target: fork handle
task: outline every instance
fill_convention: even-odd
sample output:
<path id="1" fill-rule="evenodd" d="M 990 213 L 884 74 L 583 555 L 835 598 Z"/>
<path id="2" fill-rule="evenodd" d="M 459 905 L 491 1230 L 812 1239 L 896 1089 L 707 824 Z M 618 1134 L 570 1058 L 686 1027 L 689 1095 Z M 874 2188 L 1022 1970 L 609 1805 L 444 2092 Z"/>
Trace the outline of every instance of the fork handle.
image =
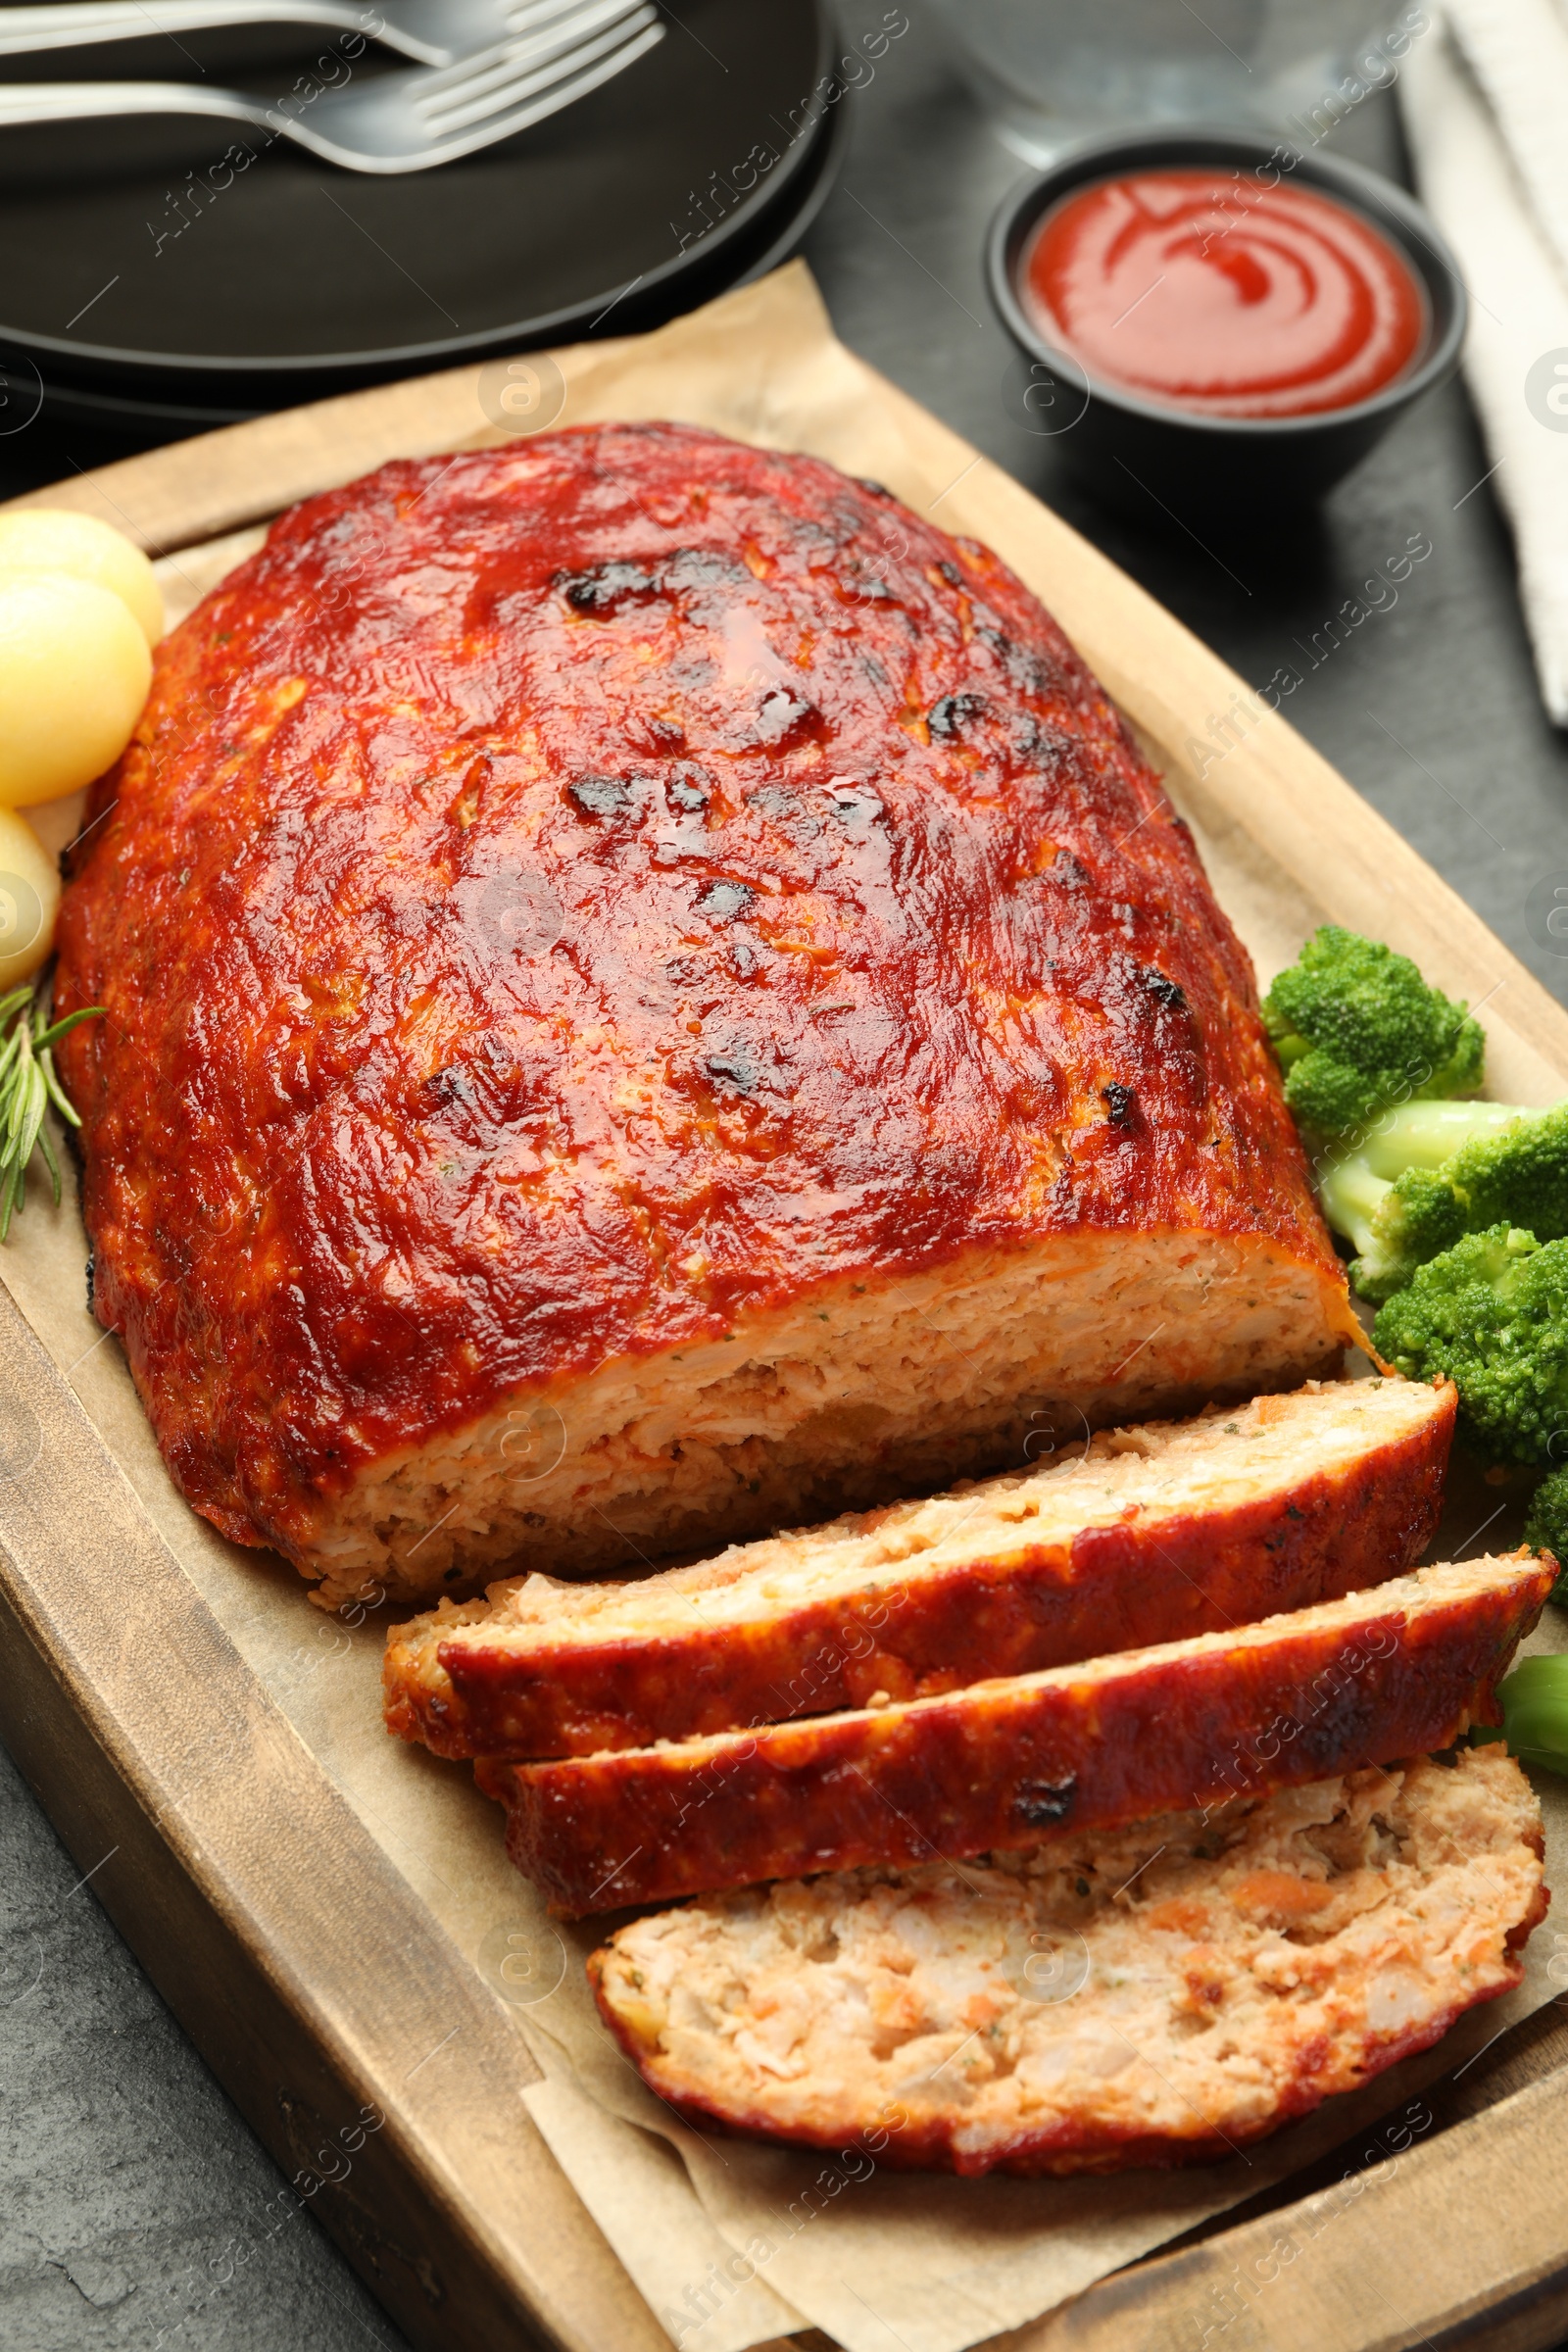
<path id="1" fill-rule="evenodd" d="M 350 0 L 159 0 L 152 10 L 139 0 L 67 0 L 67 4 L 0 8 L 0 55 L 18 55 L 110 40 L 240 25 L 286 23 L 321 25 L 362 32 L 426 65 L 449 63 L 451 51 L 413 38 L 377 18 L 376 12 Z M 368 16 L 376 20 L 373 33 L 364 20 Z"/>
<path id="2" fill-rule="evenodd" d="M 264 127 L 282 127 L 281 111 L 232 91 L 177 82 L 85 82 L 0 85 L 0 126 L 67 120 L 155 114 L 184 114 L 243 121 Z"/>

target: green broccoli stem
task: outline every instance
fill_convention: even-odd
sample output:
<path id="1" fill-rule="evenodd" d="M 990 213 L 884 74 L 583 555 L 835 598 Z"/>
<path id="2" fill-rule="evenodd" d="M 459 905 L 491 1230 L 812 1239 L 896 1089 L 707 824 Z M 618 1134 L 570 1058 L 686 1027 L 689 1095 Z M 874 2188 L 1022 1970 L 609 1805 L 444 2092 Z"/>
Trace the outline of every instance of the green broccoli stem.
<path id="1" fill-rule="evenodd" d="M 1527 1657 L 1503 1680 L 1498 1693 L 1504 1716 L 1503 1735 L 1511 1751 L 1523 1762 L 1568 1775 L 1568 1654 Z"/>
<path id="2" fill-rule="evenodd" d="M 1365 1257 L 1374 1248 L 1373 1220 L 1382 1202 L 1393 1189 L 1392 1182 L 1375 1174 L 1359 1153 L 1330 1164 L 1319 1173 L 1317 1190 L 1328 1225 L 1350 1241 L 1358 1256 Z"/>
<path id="3" fill-rule="evenodd" d="M 1437 1169 L 1453 1156 L 1465 1144 L 1499 1133 L 1521 1118 L 1541 1115 L 1516 1106 L 1492 1102 L 1420 1099 L 1391 1109 L 1364 1133 L 1355 1151 L 1374 1174 L 1390 1182 L 1410 1167 Z"/>
<path id="4" fill-rule="evenodd" d="M 1377 1248 L 1372 1222 L 1396 1179 L 1411 1167 L 1437 1170 L 1468 1142 L 1499 1133 L 1521 1117 L 1534 1115 L 1515 1106 L 1489 1102 L 1419 1099 L 1388 1110 L 1358 1138 L 1352 1150 L 1317 1165 L 1317 1189 L 1328 1224 L 1350 1241 L 1359 1257 L 1370 1257 Z"/>

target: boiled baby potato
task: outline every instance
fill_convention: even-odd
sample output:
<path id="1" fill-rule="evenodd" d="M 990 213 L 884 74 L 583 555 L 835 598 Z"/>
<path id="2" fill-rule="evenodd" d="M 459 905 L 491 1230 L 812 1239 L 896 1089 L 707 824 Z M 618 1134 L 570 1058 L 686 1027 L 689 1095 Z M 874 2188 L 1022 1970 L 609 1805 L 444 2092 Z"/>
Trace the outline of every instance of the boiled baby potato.
<path id="1" fill-rule="evenodd" d="M 0 570 L 0 807 L 27 807 L 57 798 L 92 781 L 116 760 L 129 738 L 147 697 L 152 662 L 145 634 L 120 597 L 95 582 L 51 570 Z"/>
<path id="2" fill-rule="evenodd" d="M 61 888 L 56 861 L 46 853 L 27 821 L 8 808 L 0 808 L 0 995 L 37 970 L 51 950 Z"/>
<path id="3" fill-rule="evenodd" d="M 91 581 L 119 596 L 138 622 L 150 646 L 157 643 L 165 628 L 161 592 L 150 561 L 122 533 L 99 519 L 68 510 L 24 509 L 0 514 L 0 569 L 52 570 Z"/>

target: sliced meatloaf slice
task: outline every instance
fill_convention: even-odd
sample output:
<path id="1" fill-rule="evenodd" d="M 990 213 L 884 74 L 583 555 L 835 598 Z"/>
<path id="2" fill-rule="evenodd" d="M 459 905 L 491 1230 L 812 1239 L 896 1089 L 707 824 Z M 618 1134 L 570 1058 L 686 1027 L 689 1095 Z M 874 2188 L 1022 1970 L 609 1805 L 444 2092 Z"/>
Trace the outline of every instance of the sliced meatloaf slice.
<path id="1" fill-rule="evenodd" d="M 658 2095 L 695 2121 L 822 2147 L 865 2147 L 886 2167 L 1032 2174 L 1100 2171 L 1222 2157 L 1437 2039 L 1463 2011 L 1518 1984 L 1523 1943 L 1545 1910 L 1540 1807 L 1516 1762 L 1491 1745 L 1455 1759 L 1351 1772 L 1209 1812 L 1167 1815 L 1111 1835 L 1056 1834 L 1027 1854 L 896 1871 L 864 1869 L 705 1899 L 623 1926 L 589 1964 L 601 2010 Z"/>
<path id="2" fill-rule="evenodd" d="M 1444 1748 L 1475 1721 L 1494 1721 L 1494 1688 L 1520 1638 L 1533 1627 L 1557 1573 L 1551 1560 L 1523 1554 L 1428 1568 L 1374 1589 L 1250 1627 L 972 1687 L 953 1694 L 648 1748 L 530 1764 L 479 1761 L 479 1786 L 508 1804 L 511 1857 L 561 1911 L 572 1914 L 832 1869 L 963 1856 L 1028 1844 L 1055 1825 L 1085 1832 Z"/>
<path id="3" fill-rule="evenodd" d="M 368 1586 L 421 1604 L 525 1568 L 570 1576 L 723 1544 L 1025 1463 L 1032 1434 L 1181 1411 L 1332 1373 L 1358 1333 L 1258 1012 L 1252 969 L 1155 774 L 1049 614 L 1001 562 L 808 455 L 747 447 L 680 424 L 598 424 L 387 467 L 304 503 L 161 644 L 145 715 L 79 835 L 60 920 L 56 1010 L 105 1006 L 58 1049 L 80 1127 L 97 1316 L 119 1335 L 173 1479 L 226 1537 L 285 1553 L 332 1603 Z"/>
<path id="4" fill-rule="evenodd" d="M 492 1587 L 487 1603 L 448 1604 L 390 1633 L 385 1670 L 387 1727 L 445 1755 L 546 1756 L 619 1748 L 956 1689 L 984 1678 L 1028 1673 L 1101 1653 L 1176 1640 L 1313 1604 L 1406 1571 L 1435 1533 L 1453 1420 L 1454 1391 L 1389 1380 L 1308 1386 L 1187 1422 L 1119 1427 L 1021 1473 L 730 1550 L 715 1558 L 629 1585 L 565 1586 L 538 1575 Z"/>

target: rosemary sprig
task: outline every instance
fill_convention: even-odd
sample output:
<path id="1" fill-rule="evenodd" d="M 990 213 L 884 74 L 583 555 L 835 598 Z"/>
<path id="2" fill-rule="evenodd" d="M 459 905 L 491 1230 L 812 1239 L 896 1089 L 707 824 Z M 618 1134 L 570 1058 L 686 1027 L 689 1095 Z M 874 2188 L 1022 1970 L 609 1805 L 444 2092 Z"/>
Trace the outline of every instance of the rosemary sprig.
<path id="1" fill-rule="evenodd" d="M 9 1021 L 10 1033 L 0 1047 L 0 1244 L 6 1240 L 13 1214 L 24 1204 L 25 1172 L 36 1147 L 50 1174 L 56 1204 L 62 1198 L 59 1165 L 42 1121 L 50 1103 L 69 1124 L 79 1127 L 80 1120 L 59 1084 L 51 1049 L 70 1029 L 104 1010 L 99 1006 L 84 1007 L 51 1024 L 48 1020 L 47 995 L 27 980 L 0 997 L 0 1033 Z"/>

